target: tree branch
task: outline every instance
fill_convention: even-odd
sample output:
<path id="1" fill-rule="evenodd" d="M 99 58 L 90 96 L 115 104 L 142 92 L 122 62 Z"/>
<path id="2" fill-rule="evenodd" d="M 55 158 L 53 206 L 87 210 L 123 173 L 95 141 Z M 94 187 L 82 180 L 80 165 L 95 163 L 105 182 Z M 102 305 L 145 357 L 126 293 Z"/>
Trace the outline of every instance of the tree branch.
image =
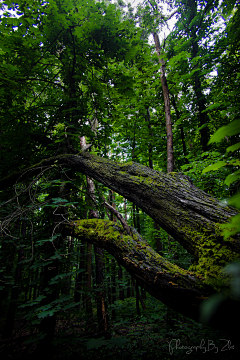
<path id="1" fill-rule="evenodd" d="M 133 236 L 129 236 L 118 224 L 108 220 L 92 219 L 86 220 L 76 221 L 65 227 L 66 234 L 83 239 L 97 246 L 105 249 L 116 258 L 116 259 L 139 283 L 143 287 L 153 296 L 177 311 L 198 321 L 199 319 L 199 306 L 202 301 L 210 296 L 215 291 L 212 287 L 205 283 L 203 278 L 179 267 L 163 258 L 148 245 L 135 230 Z"/>

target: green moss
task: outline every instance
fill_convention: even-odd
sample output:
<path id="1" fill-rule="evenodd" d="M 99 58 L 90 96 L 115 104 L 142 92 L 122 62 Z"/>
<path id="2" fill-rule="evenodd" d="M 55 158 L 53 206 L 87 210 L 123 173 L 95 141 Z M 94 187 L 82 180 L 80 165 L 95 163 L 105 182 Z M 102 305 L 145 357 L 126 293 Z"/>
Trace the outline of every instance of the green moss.
<path id="1" fill-rule="evenodd" d="M 189 232 L 189 229 L 185 228 L 183 229 L 188 237 L 191 236 L 192 240 L 196 245 L 196 253 L 195 255 L 199 262 L 190 266 L 189 270 L 202 276 L 206 279 L 206 283 L 210 284 L 216 288 L 218 287 L 218 283 L 226 282 L 227 279 L 222 272 L 222 268 L 227 264 L 239 258 L 239 254 L 229 249 L 228 244 L 223 241 L 221 232 L 219 224 L 215 224 L 215 232 L 211 229 L 207 229 L 203 231 L 199 232 Z M 232 238 L 231 241 L 235 241 Z"/>
<path id="2" fill-rule="evenodd" d="M 138 266 L 140 265 L 149 269 L 153 267 L 161 268 L 163 272 L 167 272 L 172 275 L 188 275 L 190 273 L 165 259 L 154 251 L 145 241 L 140 239 L 137 234 L 128 235 L 124 232 L 119 232 L 120 228 L 117 224 L 108 220 L 90 219 L 86 220 L 82 220 L 74 222 L 75 226 L 75 232 L 88 241 L 93 242 L 98 238 L 103 246 L 104 242 L 108 250 L 115 247 L 122 250 L 127 253 L 126 261 L 131 262 L 133 266 Z M 144 260 L 139 259 L 139 254 L 144 254 Z"/>
<path id="3" fill-rule="evenodd" d="M 128 161 L 130 162 L 121 163 L 123 164 L 119 163 L 117 164 L 121 167 L 126 167 L 131 166 L 135 163 L 132 161 Z"/>

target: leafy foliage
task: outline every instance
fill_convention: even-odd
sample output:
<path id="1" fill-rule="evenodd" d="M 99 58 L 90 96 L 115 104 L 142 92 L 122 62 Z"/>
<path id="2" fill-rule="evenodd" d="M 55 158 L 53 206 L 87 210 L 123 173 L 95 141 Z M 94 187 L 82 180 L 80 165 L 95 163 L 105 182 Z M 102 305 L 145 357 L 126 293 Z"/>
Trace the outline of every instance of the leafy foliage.
<path id="1" fill-rule="evenodd" d="M 15 315 L 14 336 L 23 327 L 29 345 L 43 341 L 46 335 L 39 330 L 44 320 L 59 316 L 59 334 L 62 325 L 64 336 L 54 340 L 56 344 L 74 344 L 67 355 L 97 358 L 133 358 L 155 358 L 160 352 L 162 358 L 169 358 L 169 340 L 180 337 L 185 345 L 196 344 L 201 337 L 212 335 L 202 326 L 173 314 L 168 322 L 166 308 L 148 295 L 146 312 L 136 318 L 136 300 L 128 294 L 135 291 L 129 274 L 117 275 L 117 263 L 108 255 L 104 255 L 105 270 L 104 283 L 96 285 L 97 272 L 95 258 L 90 261 L 92 271 L 91 290 L 86 285 L 86 244 L 64 236 L 61 226 L 62 222 L 90 217 L 93 206 L 102 218 L 113 217 L 104 209 L 103 196 L 125 217 L 129 225 L 134 226 L 161 255 L 185 269 L 194 261 L 185 250 L 140 209 L 117 194 L 111 194 L 107 188 L 96 182 L 94 200 L 90 197 L 85 176 L 63 166 L 43 166 L 41 160 L 57 155 L 78 153 L 81 149 L 79 137 L 84 136 L 96 154 L 118 160 L 135 161 L 161 171 L 167 171 L 166 143 L 167 139 L 164 117 L 164 102 L 160 79 L 158 59 L 148 39 L 148 34 L 162 29 L 168 20 L 163 4 L 159 1 L 143 2 L 136 11 L 122 1 L 116 2 L 87 0 L 32 0 L 13 2 L 8 0 L 1 4 L 0 45 L 0 93 L 2 104 L 0 111 L 0 146 L 1 156 L 0 179 L 23 168 L 27 171 L 18 178 L 14 187 L 0 192 L 0 219 L 1 233 L 0 256 L 1 324 L 2 331 Z M 167 3 L 167 10 L 176 16 L 175 26 L 162 43 L 162 55 L 166 63 L 166 71 L 170 94 L 173 124 L 175 168 L 189 177 L 197 187 L 223 200 L 223 204 L 240 208 L 239 181 L 240 176 L 239 109 L 239 65 L 240 13 L 239 4 L 234 1 L 176 1 Z M 108 308 L 107 315 L 111 322 L 113 337 L 109 340 L 93 331 L 98 314 L 95 302 L 100 291 L 106 295 Z M 240 214 L 222 226 L 225 240 L 239 233 Z M 82 337 L 68 338 L 68 327 L 76 326 Z M 39 163 L 38 170 L 34 177 L 27 167 Z M 125 300 L 119 299 L 121 291 L 129 296 Z M 87 308 L 88 298 L 93 304 L 92 311 Z M 178 358 L 189 358 L 183 350 Z M 233 288 L 238 292 L 237 275 Z M 217 304 L 213 301 L 210 311 Z"/>

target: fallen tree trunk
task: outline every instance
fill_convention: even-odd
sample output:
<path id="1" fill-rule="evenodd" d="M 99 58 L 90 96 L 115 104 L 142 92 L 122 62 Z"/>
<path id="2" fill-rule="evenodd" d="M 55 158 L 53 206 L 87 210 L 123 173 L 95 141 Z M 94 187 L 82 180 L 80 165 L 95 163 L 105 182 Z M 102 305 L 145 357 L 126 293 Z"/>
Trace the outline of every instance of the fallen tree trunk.
<path id="1" fill-rule="evenodd" d="M 215 292 L 212 286 L 208 285 L 202 276 L 196 275 L 173 264 L 165 259 L 152 249 L 132 227 L 132 236 L 129 236 L 121 226 L 109 220 L 90 219 L 84 220 L 76 221 L 66 226 L 66 234 L 85 240 L 97 246 L 105 249 L 117 259 L 118 263 L 125 267 L 128 272 L 138 280 L 139 284 L 143 287 L 153 296 L 177 311 L 198 321 L 199 319 L 199 306 L 201 302 Z"/>
<path id="2" fill-rule="evenodd" d="M 220 201 L 196 187 L 193 184 L 189 178 L 183 174 L 173 173 L 167 174 L 153 170 L 139 164 L 132 162 L 121 164 L 112 161 L 89 153 L 83 153 L 79 156 L 70 156 L 65 159 L 65 164 L 77 170 L 90 176 L 132 201 L 141 208 L 195 257 L 196 263 L 191 269 L 208 278 L 214 277 L 218 277 L 221 269 L 224 265 L 234 260 L 239 258 L 240 248 L 240 242 L 238 237 L 224 242 L 219 225 L 228 221 L 237 212 L 233 209 L 222 205 Z"/>
<path id="3" fill-rule="evenodd" d="M 45 160 L 27 170 L 9 177 L 0 181 L 0 186 L 7 186 L 21 176 L 21 181 L 24 177 L 37 174 L 53 164 L 70 167 L 74 170 L 90 176 L 132 201 L 141 208 L 149 215 L 164 229 L 185 247 L 196 258 L 196 265 L 191 267 L 192 274 L 168 262 L 153 251 L 153 249 L 143 242 L 136 233 L 132 236 L 122 235 L 119 227 L 102 220 L 88 220 L 77 222 L 68 227 L 68 232 L 75 236 L 79 236 L 109 251 L 138 281 L 151 294 L 169 306 L 198 321 L 200 303 L 217 289 L 216 281 L 225 279 L 220 275 L 221 268 L 228 263 L 239 258 L 240 244 L 238 236 L 225 242 L 221 234 L 220 225 L 236 214 L 234 209 L 224 206 L 216 199 L 194 186 L 189 178 L 181 174 L 173 173 L 165 174 L 132 162 L 120 164 L 93 154 L 83 152 L 78 155 L 63 155 Z M 211 325 L 221 327 L 232 317 L 227 310 L 224 321 L 223 314 Z M 238 302 L 231 300 L 229 308 L 235 316 L 238 312 Z"/>
<path id="4" fill-rule="evenodd" d="M 238 236 L 225 241 L 222 236 L 220 226 L 237 213 L 234 209 L 222 205 L 220 201 L 196 187 L 186 175 L 175 173 L 166 174 L 133 162 L 121 164 L 86 152 L 82 152 L 78 155 L 63 155 L 45 160 L 24 172 L 18 173 L 0 181 L 0 188 L 9 185 L 21 176 L 21 180 L 27 176 L 35 174 L 46 167 L 53 164 L 65 165 L 94 178 L 142 208 L 147 214 L 195 257 L 196 263 L 191 269 L 204 277 L 208 277 L 210 282 L 212 277 L 219 277 L 219 273 L 222 267 L 232 261 L 239 258 L 240 248 L 240 241 Z"/>
<path id="5" fill-rule="evenodd" d="M 201 304 L 213 294 L 216 292 L 214 286 L 209 284 L 207 279 L 181 268 L 165 259 L 152 249 L 132 227 L 130 236 L 121 226 L 109 220 L 91 219 L 85 220 L 75 221 L 65 227 L 66 234 L 85 240 L 105 249 L 117 259 L 118 263 L 125 267 L 128 272 L 137 280 L 139 284 L 153 296 L 161 301 L 168 306 L 185 315 L 199 322 L 201 313 Z M 233 323 L 238 324 L 240 320 L 239 305 L 239 301 L 226 297 L 214 311 L 210 319 L 209 325 L 225 332 L 234 340 L 234 344 L 237 345 Z"/>

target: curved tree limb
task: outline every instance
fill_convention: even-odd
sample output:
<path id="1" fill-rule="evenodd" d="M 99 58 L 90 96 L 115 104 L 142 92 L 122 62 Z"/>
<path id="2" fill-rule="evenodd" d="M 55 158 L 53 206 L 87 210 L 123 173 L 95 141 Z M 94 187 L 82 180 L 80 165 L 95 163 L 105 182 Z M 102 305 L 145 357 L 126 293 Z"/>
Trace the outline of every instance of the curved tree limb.
<path id="1" fill-rule="evenodd" d="M 199 321 L 199 307 L 200 303 L 214 292 L 214 288 L 205 283 L 203 278 L 181 268 L 165 259 L 152 249 L 141 236 L 132 228 L 133 236 L 129 236 L 121 226 L 109 220 L 90 219 L 86 220 L 76 221 L 66 226 L 66 234 L 83 239 L 97 246 L 105 249 L 116 258 L 119 263 L 126 268 L 126 270 L 138 280 L 139 284 L 147 290 L 153 296 L 174 309 L 187 316 Z"/>

